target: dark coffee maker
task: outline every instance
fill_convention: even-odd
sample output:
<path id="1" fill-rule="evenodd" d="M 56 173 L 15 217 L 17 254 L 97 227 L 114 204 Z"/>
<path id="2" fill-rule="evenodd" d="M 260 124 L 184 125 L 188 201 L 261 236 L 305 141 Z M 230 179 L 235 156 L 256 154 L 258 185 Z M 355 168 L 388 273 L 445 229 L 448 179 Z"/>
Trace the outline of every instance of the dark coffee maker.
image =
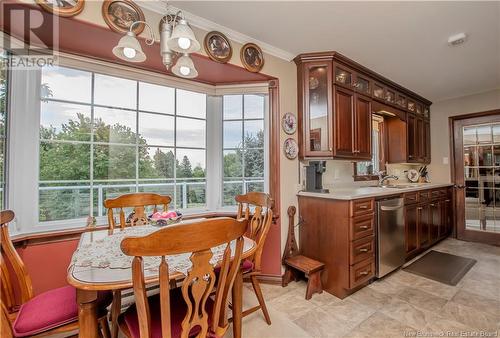
<path id="1" fill-rule="evenodd" d="M 309 164 L 306 168 L 306 188 L 305 190 L 309 192 L 314 192 L 327 193 L 330 191 L 327 189 L 323 189 L 322 184 L 322 176 L 326 169 L 326 161 L 309 161 Z"/>

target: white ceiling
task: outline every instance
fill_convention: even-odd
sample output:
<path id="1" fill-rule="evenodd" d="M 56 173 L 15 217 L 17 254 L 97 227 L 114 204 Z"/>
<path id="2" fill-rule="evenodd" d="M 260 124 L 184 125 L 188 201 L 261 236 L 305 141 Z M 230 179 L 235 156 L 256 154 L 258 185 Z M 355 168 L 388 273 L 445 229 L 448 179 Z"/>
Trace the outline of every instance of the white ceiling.
<path id="1" fill-rule="evenodd" d="M 325 2 L 297 1 L 293 2 L 273 1 L 171 1 L 174 6 L 295 55 L 304 52 L 335 50 L 433 101 L 476 93 L 500 87 L 500 2 Z M 453 48 L 447 45 L 447 37 L 460 32 L 468 33 L 469 39 L 465 45 Z"/>

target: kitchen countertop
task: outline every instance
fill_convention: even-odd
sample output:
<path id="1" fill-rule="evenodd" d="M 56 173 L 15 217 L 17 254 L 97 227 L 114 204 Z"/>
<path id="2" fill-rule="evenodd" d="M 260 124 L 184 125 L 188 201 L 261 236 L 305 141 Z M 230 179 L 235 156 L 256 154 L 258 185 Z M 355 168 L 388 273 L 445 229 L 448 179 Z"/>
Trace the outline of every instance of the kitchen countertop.
<path id="1" fill-rule="evenodd" d="M 405 183 L 401 184 L 394 184 L 405 187 L 347 187 L 332 188 L 329 193 L 321 193 L 301 191 L 296 195 L 300 196 L 314 197 L 341 200 L 352 200 L 356 199 L 400 194 L 408 192 L 452 186 L 454 184 L 448 183 Z"/>

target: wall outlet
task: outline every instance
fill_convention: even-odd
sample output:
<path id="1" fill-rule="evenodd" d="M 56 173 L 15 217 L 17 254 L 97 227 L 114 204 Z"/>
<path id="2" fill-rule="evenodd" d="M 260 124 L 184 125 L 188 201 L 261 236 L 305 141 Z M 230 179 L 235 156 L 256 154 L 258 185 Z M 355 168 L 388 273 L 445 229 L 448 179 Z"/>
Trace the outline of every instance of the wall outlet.
<path id="1" fill-rule="evenodd" d="M 444 165 L 448 165 L 449 163 L 449 159 L 448 157 L 444 157 L 442 158 L 442 162 Z"/>

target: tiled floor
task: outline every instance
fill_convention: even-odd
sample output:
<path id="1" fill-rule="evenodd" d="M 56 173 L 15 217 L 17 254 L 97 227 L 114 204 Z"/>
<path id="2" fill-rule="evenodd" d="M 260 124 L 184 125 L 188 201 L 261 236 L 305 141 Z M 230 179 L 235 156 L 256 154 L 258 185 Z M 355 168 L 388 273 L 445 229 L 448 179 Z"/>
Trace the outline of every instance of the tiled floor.
<path id="1" fill-rule="evenodd" d="M 461 336 L 468 332 L 470 337 L 475 331 L 478 336 L 489 334 L 495 337 L 500 336 L 500 247 L 497 247 L 448 239 L 436 245 L 433 249 L 476 259 L 477 263 L 455 287 L 443 284 L 402 271 L 398 271 L 381 280 L 375 282 L 343 300 L 337 298 L 325 292 L 320 295 L 314 295 L 310 302 L 305 300 L 305 283 L 292 283 L 286 288 L 268 285 L 262 285 L 264 295 L 266 299 L 273 324 L 268 327 L 259 311 L 245 318 L 243 324 L 243 338 L 290 337 L 411 337 L 417 334 L 436 337 Z M 246 284 L 244 296 L 245 306 L 256 304 L 254 296 Z"/>

